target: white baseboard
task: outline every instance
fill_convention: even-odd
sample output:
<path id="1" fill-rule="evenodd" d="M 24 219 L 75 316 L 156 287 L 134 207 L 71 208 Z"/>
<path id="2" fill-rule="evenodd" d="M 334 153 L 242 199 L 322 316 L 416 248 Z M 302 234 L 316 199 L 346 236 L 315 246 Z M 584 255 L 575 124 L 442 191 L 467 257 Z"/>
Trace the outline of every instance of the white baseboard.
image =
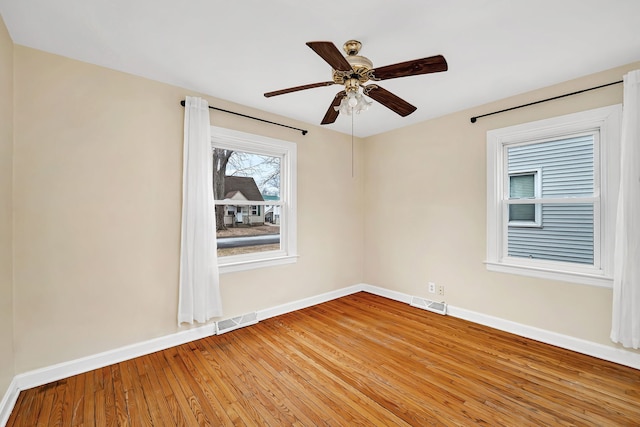
<path id="1" fill-rule="evenodd" d="M 329 292 L 315 296 L 273 307 L 271 308 L 258 311 L 258 319 L 259 321 L 291 312 L 312 306 L 355 293 L 362 291 L 365 285 L 361 284 L 357 284 L 349 287 Z"/>
<path id="2" fill-rule="evenodd" d="M 4 426 L 15 404 L 20 390 L 24 390 L 123 361 L 210 336 L 215 334 L 215 328 L 212 324 L 188 330 L 85 357 L 16 375 L 0 404 L 0 426 Z M 447 314 L 452 316 L 535 340 L 637 369 L 640 369 L 640 353 L 603 345 L 541 329 L 449 305 Z M 366 284 L 357 284 L 352 286 L 266 309 L 257 312 L 259 321 L 308 307 L 362 291 L 409 304 L 413 296 L 399 292 Z"/>
<path id="3" fill-rule="evenodd" d="M 5 426 L 11 414 L 13 408 L 18 398 L 20 390 L 18 386 L 15 377 L 10 384 L 4 396 L 0 402 L 0 426 Z"/>
<path id="4" fill-rule="evenodd" d="M 384 297 L 390 299 L 408 304 L 410 303 L 412 296 L 410 295 L 380 287 L 364 284 L 362 290 L 372 294 Z"/>
<path id="5" fill-rule="evenodd" d="M 455 317 L 527 338 L 612 362 L 640 370 L 640 353 L 619 348 L 596 343 L 546 330 L 530 326 L 453 306 L 447 304 L 447 314 Z M 409 303 L 411 299 L 411 295 L 369 285 L 364 285 L 362 290 L 400 302 Z"/>
<path id="6" fill-rule="evenodd" d="M 122 347 L 93 355 L 50 366 L 26 372 L 15 376 L 0 404 L 0 427 L 4 427 L 17 400 L 20 391 L 32 388 L 75 375 L 104 367 L 116 363 L 144 355 L 210 336 L 215 334 L 215 325 L 210 324 L 173 334 Z"/>
<path id="7" fill-rule="evenodd" d="M 14 380 L 19 390 L 25 390 L 75 375 L 141 356 L 216 334 L 214 323 L 203 326 L 142 342 L 126 346 L 89 356 L 34 370 L 16 375 Z M 364 290 L 362 284 L 348 287 L 263 310 L 257 312 L 258 320 L 262 320 L 325 302 Z"/>
<path id="8" fill-rule="evenodd" d="M 15 380 L 19 389 L 24 390 L 103 367 L 126 360 L 148 354 L 216 334 L 214 325 L 206 325 L 196 328 L 126 346 L 89 356 L 30 371 L 16 375 Z"/>
<path id="9" fill-rule="evenodd" d="M 448 313 L 452 316 L 487 326 L 527 338 L 605 360 L 637 369 L 640 369 L 640 353 L 601 344 L 518 323 L 461 308 L 453 307 L 448 305 Z"/>

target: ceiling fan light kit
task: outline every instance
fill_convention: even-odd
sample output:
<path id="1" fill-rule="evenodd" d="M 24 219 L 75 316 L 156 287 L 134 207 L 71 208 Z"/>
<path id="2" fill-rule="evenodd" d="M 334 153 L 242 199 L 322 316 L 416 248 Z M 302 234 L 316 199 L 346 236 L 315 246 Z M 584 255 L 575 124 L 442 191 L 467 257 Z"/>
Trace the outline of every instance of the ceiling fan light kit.
<path id="1" fill-rule="evenodd" d="M 349 115 L 366 111 L 372 103 L 364 97 L 368 96 L 391 110 L 404 117 L 416 110 L 414 106 L 376 84 L 363 85 L 369 81 L 376 81 L 439 72 L 447 71 L 448 66 L 444 57 L 440 55 L 390 65 L 376 69 L 368 58 L 358 55 L 362 45 L 359 41 L 350 40 L 342 45 L 347 57 L 343 56 L 334 44 L 328 41 L 317 41 L 305 43 L 332 67 L 332 81 L 309 84 L 266 93 L 265 98 L 308 89 L 336 84 L 343 85 L 345 89 L 337 93 L 320 124 L 329 124 L 335 122 L 339 114 Z"/>
<path id="2" fill-rule="evenodd" d="M 335 111 L 341 114 L 346 115 L 359 114 L 364 111 L 368 110 L 372 103 L 365 98 L 360 91 L 355 92 L 351 91 L 352 92 L 347 92 L 346 96 L 342 97 L 341 101 L 339 106 L 333 107 Z"/>

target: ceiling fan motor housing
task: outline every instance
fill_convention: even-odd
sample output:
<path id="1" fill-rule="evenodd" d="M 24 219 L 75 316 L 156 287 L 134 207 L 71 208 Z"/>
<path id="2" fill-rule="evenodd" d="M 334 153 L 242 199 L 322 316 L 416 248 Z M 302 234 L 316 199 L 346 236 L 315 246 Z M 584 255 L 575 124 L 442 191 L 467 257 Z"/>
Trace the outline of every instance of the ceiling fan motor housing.
<path id="1" fill-rule="evenodd" d="M 346 58 L 352 67 L 352 71 L 347 71 L 333 70 L 333 81 L 337 84 L 343 85 L 348 79 L 356 79 L 361 83 L 367 82 L 371 77 L 369 72 L 372 68 L 372 62 L 367 58 L 360 56 L 354 56 Z"/>

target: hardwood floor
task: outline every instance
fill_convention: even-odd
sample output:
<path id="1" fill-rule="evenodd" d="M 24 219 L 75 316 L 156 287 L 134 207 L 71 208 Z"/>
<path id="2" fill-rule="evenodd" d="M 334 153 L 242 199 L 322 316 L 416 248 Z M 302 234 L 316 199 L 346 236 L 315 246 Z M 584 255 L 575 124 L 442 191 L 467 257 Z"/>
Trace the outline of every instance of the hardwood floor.
<path id="1" fill-rule="evenodd" d="M 360 293 L 264 321 L 259 324 L 148 355 L 21 392 L 7 426 L 223 426 L 227 425 L 266 426 L 430 426 L 434 425 L 545 426 L 571 425 L 584 426 L 640 426 L 640 371 L 532 341 L 448 316 L 442 316 L 369 294 Z"/>

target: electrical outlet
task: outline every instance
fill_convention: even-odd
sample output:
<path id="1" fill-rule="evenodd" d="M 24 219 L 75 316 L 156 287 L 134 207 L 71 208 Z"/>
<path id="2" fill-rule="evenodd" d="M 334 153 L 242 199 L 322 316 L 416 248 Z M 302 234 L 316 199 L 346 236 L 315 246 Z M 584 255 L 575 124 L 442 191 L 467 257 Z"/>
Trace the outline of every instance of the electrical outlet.
<path id="1" fill-rule="evenodd" d="M 437 291 L 438 289 L 438 295 L 443 296 L 444 296 L 445 290 L 444 285 L 438 285 Z"/>
<path id="2" fill-rule="evenodd" d="M 435 294 L 436 292 L 436 286 L 434 282 L 428 282 L 428 292 L 432 294 Z"/>

